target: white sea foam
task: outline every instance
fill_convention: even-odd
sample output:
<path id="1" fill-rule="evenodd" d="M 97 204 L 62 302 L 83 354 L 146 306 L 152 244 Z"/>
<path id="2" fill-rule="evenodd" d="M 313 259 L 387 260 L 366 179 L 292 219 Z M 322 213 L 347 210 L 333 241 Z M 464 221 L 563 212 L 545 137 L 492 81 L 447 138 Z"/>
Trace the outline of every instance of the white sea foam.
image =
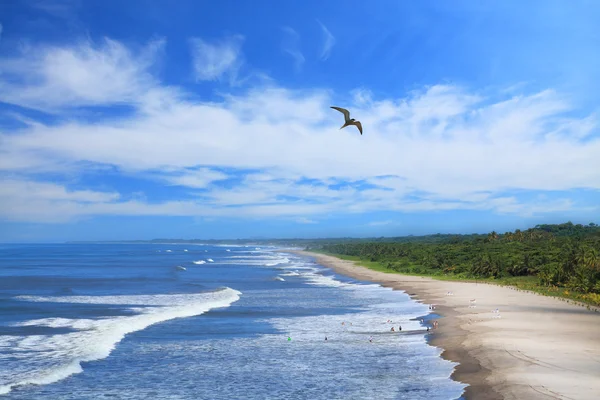
<path id="1" fill-rule="evenodd" d="M 26 321 L 15 325 L 24 326 L 39 326 L 69 328 L 77 330 L 69 333 L 49 335 L 11 336 L 0 337 L 0 348 L 10 349 L 10 352 L 0 353 L 0 393 L 8 393 L 13 387 L 28 384 L 48 384 L 82 371 L 80 363 L 106 358 L 126 334 L 144 329 L 151 325 L 172 319 L 200 315 L 214 308 L 226 307 L 240 298 L 241 292 L 228 288 L 217 291 L 193 294 L 121 296 L 59 296 L 55 297 L 27 296 L 19 296 L 15 298 L 23 301 L 92 304 L 134 305 L 139 307 L 134 309 L 141 313 L 133 316 L 122 316 L 100 319 L 80 319 L 50 318 Z"/>
<path id="2" fill-rule="evenodd" d="M 265 264 L 267 266 L 273 266 L 281 264 L 289 263 L 290 261 L 290 259 L 286 257 L 283 257 L 278 259 L 273 262 Z"/>
<path id="3" fill-rule="evenodd" d="M 299 273 L 295 271 L 290 271 L 292 272 L 289 272 L 281 274 L 281 276 L 300 276 L 300 274 Z"/>
<path id="4" fill-rule="evenodd" d="M 323 340 L 324 335 L 339 341 L 350 342 L 364 342 L 369 335 L 376 335 L 376 340 L 399 340 L 404 345 L 417 344 L 422 345 L 425 340 L 423 335 L 410 335 L 410 333 L 421 333 L 425 334 L 426 330 L 416 318 L 428 313 L 427 306 L 410 300 L 406 293 L 385 288 L 377 284 L 366 285 L 354 283 L 345 283 L 337 281 L 332 277 L 317 278 L 310 276 L 309 279 L 321 286 L 335 287 L 344 289 L 350 297 L 356 299 L 361 306 L 361 312 L 355 313 L 285 318 L 274 318 L 267 320 L 280 330 L 294 337 L 294 341 L 306 341 Z M 402 326 L 402 333 L 398 332 L 398 326 Z M 393 326 L 396 332 L 390 331 Z M 398 336 L 387 336 L 396 334 Z"/>
<path id="5" fill-rule="evenodd" d="M 166 252 L 172 252 L 172 250 L 166 250 Z"/>
<path id="6" fill-rule="evenodd" d="M 193 261 L 193 263 L 197 265 L 201 265 L 206 263 L 207 262 L 203 260 L 199 260 L 197 261 Z"/>
<path id="7" fill-rule="evenodd" d="M 182 251 L 187 252 L 188 252 L 188 249 L 185 249 Z"/>
<path id="8" fill-rule="evenodd" d="M 274 320 L 276 325 L 287 331 L 296 330 L 293 328 L 297 323 L 298 327 L 295 336 L 300 332 L 300 338 L 306 335 L 310 340 L 314 340 L 313 334 L 320 335 L 324 327 L 334 333 L 345 332 L 349 334 L 366 334 L 370 332 L 388 333 L 393 325 L 397 329 L 400 324 L 404 333 L 412 331 L 426 331 L 415 319 L 429 312 L 426 305 L 412 301 L 406 293 L 376 284 L 368 284 L 356 282 L 342 282 L 332 275 L 330 270 L 317 264 L 308 263 L 304 260 L 290 256 L 289 265 L 281 268 L 288 271 L 279 276 L 296 276 L 305 280 L 308 285 L 337 288 L 347 291 L 351 297 L 361 299 L 360 304 L 368 304 L 362 313 L 356 314 L 325 316 L 319 316 L 287 319 Z M 352 330 L 348 324 L 341 325 L 345 321 L 352 321 Z M 393 323 L 387 323 L 386 314 Z M 421 339 L 413 339 L 423 341 L 422 336 Z M 399 314 L 398 310 L 402 310 Z"/>
<path id="9" fill-rule="evenodd" d="M 210 258 L 208 258 L 207 261 L 210 262 L 214 262 L 214 260 Z"/>
<path id="10" fill-rule="evenodd" d="M 221 264 L 231 265 L 234 264 L 239 264 L 257 266 L 267 266 L 271 267 L 277 265 L 289 263 L 290 259 L 281 255 L 266 255 L 262 256 L 231 256 L 226 258 L 226 260 L 221 262 Z"/>

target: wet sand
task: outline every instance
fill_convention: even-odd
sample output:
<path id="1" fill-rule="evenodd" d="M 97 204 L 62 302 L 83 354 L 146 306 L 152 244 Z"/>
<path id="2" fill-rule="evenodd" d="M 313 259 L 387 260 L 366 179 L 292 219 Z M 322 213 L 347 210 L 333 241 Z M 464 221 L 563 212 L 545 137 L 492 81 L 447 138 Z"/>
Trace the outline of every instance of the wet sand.
<path id="1" fill-rule="evenodd" d="M 435 305 L 435 312 L 441 316 L 430 343 L 443 349 L 442 357 L 458 363 L 452 378 L 470 385 L 465 390 L 465 399 L 487 400 L 506 399 L 522 400 L 526 399 L 595 400 L 600 399 L 600 313 L 556 298 L 489 284 L 447 281 L 375 271 L 335 257 L 303 251 L 292 251 L 297 254 L 314 257 L 317 262 L 341 274 L 362 280 L 376 282 L 388 287 L 405 291 L 416 300 Z"/>

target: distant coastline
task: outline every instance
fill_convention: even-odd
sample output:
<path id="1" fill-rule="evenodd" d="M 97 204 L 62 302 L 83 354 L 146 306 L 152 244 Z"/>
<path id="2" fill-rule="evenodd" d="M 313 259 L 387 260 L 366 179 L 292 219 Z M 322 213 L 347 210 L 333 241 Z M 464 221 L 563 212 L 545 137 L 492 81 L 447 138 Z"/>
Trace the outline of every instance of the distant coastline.
<path id="1" fill-rule="evenodd" d="M 89 244 L 100 243 L 117 244 L 121 243 L 152 244 L 220 244 L 243 245 L 294 245 L 298 246 L 317 245 L 322 245 L 336 243 L 353 243 L 370 242 L 383 243 L 406 242 L 435 241 L 442 241 L 457 237 L 474 238 L 479 237 L 484 238 L 488 234 L 445 234 L 438 233 L 434 234 L 417 236 L 413 235 L 386 237 L 344 237 L 322 238 L 269 238 L 265 237 L 226 239 L 200 239 L 160 238 L 145 240 L 101 240 L 67 241 L 63 243 L 68 244 Z"/>

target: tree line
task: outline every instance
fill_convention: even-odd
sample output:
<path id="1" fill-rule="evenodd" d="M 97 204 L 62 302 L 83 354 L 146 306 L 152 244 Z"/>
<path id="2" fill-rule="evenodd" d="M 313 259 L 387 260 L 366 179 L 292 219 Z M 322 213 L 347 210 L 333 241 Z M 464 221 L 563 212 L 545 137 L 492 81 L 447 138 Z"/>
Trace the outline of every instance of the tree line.
<path id="1" fill-rule="evenodd" d="M 559 286 L 583 293 L 600 293 L 600 226 L 593 223 L 586 225 L 569 223 L 538 225 L 525 231 L 517 230 L 501 234 L 494 232 L 482 235 L 447 235 L 439 236 L 413 237 L 410 241 L 335 243 L 316 244 L 308 249 L 320 249 L 326 252 L 341 255 L 355 256 L 368 261 L 378 262 L 386 268 L 400 272 L 412 274 L 447 275 L 469 278 L 497 278 L 515 276 L 536 276 L 539 280 L 539 284 L 546 286 Z"/>

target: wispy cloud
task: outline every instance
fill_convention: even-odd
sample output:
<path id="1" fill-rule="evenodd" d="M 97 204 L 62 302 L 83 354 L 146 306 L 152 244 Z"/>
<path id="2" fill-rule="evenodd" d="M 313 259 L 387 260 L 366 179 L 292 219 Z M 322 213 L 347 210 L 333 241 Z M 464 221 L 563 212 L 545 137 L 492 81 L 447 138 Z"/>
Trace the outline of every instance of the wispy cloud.
<path id="1" fill-rule="evenodd" d="M 0 22 L 0 42 L 2 38 L 3 26 Z"/>
<path id="2" fill-rule="evenodd" d="M 0 65 L 3 75 L 0 81 L 0 101 L 48 111 L 55 111 L 64 107 L 133 103 L 141 102 L 143 95 L 159 85 L 149 70 L 166 41 L 159 39 L 151 42 L 143 49 L 136 54 L 119 42 L 106 38 L 99 45 L 87 40 L 71 47 L 39 46 L 24 48 L 19 57 L 0 59 Z"/>
<path id="3" fill-rule="evenodd" d="M 213 80 L 219 80 L 225 75 L 229 76 L 230 83 L 235 82 L 239 69 L 243 62 L 241 56 L 242 55 L 241 48 L 244 41 L 244 37 L 240 35 L 234 35 L 218 40 L 210 41 L 199 38 L 193 38 L 190 40 L 193 59 L 194 72 L 196 80 L 200 81 Z"/>
<path id="4" fill-rule="evenodd" d="M 34 0 L 28 3 L 33 8 L 41 10 L 55 17 L 66 19 L 70 19 L 74 17 L 76 11 L 81 5 L 81 0 Z"/>
<path id="5" fill-rule="evenodd" d="M 304 217 L 296 219 L 296 222 L 302 224 L 317 224 L 318 222 L 314 220 L 306 218 L 307 217 Z"/>
<path id="6" fill-rule="evenodd" d="M 286 26 L 281 28 L 284 32 L 284 35 L 282 43 L 282 47 L 284 52 L 291 56 L 294 62 L 294 67 L 297 72 L 301 70 L 305 60 L 304 54 L 300 51 L 300 36 L 297 31 L 290 27 Z"/>
<path id="7" fill-rule="evenodd" d="M 166 173 L 158 176 L 172 185 L 181 186 L 198 189 L 201 188 L 205 188 L 215 181 L 224 180 L 230 176 L 219 171 L 212 170 L 208 168 L 202 168 L 198 169 L 186 169 L 171 173 Z"/>
<path id="8" fill-rule="evenodd" d="M 394 222 L 391 220 L 386 220 L 384 221 L 373 221 L 369 223 L 368 224 L 368 225 L 373 227 L 389 225 L 390 224 Z"/>
<path id="9" fill-rule="evenodd" d="M 589 210 L 590 205 L 573 199 L 568 191 L 585 188 L 600 191 L 600 138 L 597 114 L 578 111 L 567 95 L 555 91 L 523 92 L 510 97 L 453 85 L 426 86 L 398 98 L 355 97 L 348 105 L 369 130 L 369 135 L 353 135 L 340 130 L 337 120 L 327 118 L 332 92 L 325 90 L 291 90 L 272 85 L 225 96 L 221 101 L 201 101 L 185 96 L 182 88 L 165 86 L 150 71 L 153 49 L 136 53 L 116 41 L 107 41 L 104 46 L 40 47 L 41 58 L 27 53 L 12 59 L 0 59 L 0 64 L 12 73 L 0 75 L 0 84 L 2 101 L 33 106 L 73 107 L 128 102 L 136 112 L 105 120 L 61 119 L 50 124 L 37 119 L 16 130 L 0 129 L 0 171 L 12 178 L 0 181 L 0 219 L 53 222 L 94 215 L 154 215 L 251 218 L 284 217 L 301 222 L 334 213 L 363 213 L 373 211 L 421 212 L 435 210 L 482 210 L 527 216 L 544 213 Z M 49 172 L 59 175 L 105 166 L 141 179 L 152 179 L 155 184 L 175 190 L 174 185 L 188 189 L 188 197 L 168 200 L 106 188 L 87 187 L 81 182 L 46 181 L 40 177 Z M 82 75 L 64 77 L 54 70 L 63 66 Z M 539 191 L 554 193 L 549 199 L 536 196 Z M 120 82 L 131 78 L 133 89 Z M 96 92 L 84 86 L 84 77 Z"/>
<path id="10" fill-rule="evenodd" d="M 354 89 L 351 93 L 353 97 L 354 102 L 359 105 L 363 106 L 366 105 L 372 101 L 372 94 L 370 90 L 363 88 L 357 88 L 359 89 Z"/>
<path id="11" fill-rule="evenodd" d="M 320 26 L 324 36 L 324 40 L 321 51 L 320 58 L 322 60 L 327 60 L 329 57 L 332 49 L 336 42 L 335 38 L 324 24 L 318 20 L 316 21 Z"/>

